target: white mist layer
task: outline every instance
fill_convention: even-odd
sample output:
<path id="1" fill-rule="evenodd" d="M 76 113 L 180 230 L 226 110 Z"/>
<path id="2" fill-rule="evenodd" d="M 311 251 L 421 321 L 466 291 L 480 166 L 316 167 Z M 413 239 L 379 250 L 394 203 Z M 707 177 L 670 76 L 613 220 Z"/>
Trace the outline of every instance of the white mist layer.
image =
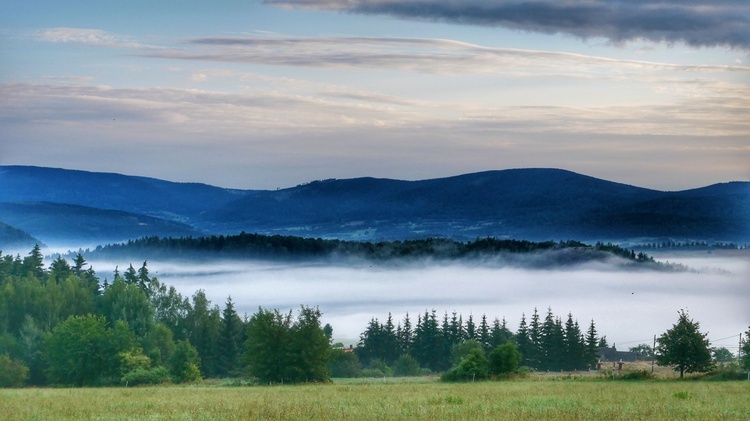
<path id="1" fill-rule="evenodd" d="M 691 318 L 701 323 L 702 332 L 708 332 L 713 346 L 724 346 L 736 353 L 739 332 L 745 332 L 750 324 L 750 272 L 747 261 L 741 258 L 674 258 L 668 260 L 698 268 L 710 268 L 697 272 L 669 273 L 614 270 L 610 267 L 567 269 L 558 271 L 454 265 L 418 265 L 398 268 L 303 265 L 249 262 L 224 262 L 200 264 L 148 261 L 149 272 L 163 283 L 175 286 L 183 295 L 191 297 L 196 290 L 203 289 L 212 303 L 222 308 L 230 294 L 239 314 L 252 314 L 260 307 L 296 312 L 300 305 L 318 306 L 323 313 L 323 322 L 332 324 L 335 340 L 354 345 L 370 319 L 375 317 L 384 323 L 390 311 L 396 324 L 408 312 L 415 326 L 418 314 L 435 309 L 442 321 L 444 311 L 462 313 L 465 323 L 471 313 L 478 327 L 483 313 L 490 319 L 505 317 L 511 330 L 516 330 L 523 312 L 529 320 L 535 306 L 543 319 L 549 306 L 564 322 L 569 311 L 585 331 L 593 317 L 599 335 L 606 335 L 610 345 L 615 343 L 619 350 L 651 341 L 675 323 L 680 309 L 688 309 Z M 100 278 L 110 278 L 116 264 L 123 271 L 131 262 L 93 262 Z M 139 268 L 142 262 L 133 262 L 133 266 Z"/>

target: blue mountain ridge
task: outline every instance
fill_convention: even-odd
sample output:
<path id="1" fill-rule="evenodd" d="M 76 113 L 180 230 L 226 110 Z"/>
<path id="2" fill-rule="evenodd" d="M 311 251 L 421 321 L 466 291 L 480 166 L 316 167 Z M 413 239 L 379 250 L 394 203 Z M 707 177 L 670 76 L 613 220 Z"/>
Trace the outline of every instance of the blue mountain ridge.
<path id="1" fill-rule="evenodd" d="M 486 236 L 536 240 L 559 239 L 597 240 L 674 239 L 709 241 L 747 241 L 750 237 L 750 182 L 733 182 L 676 192 L 665 192 L 613 182 L 558 169 L 517 169 L 483 172 L 436 179 L 413 181 L 372 178 L 320 180 L 281 190 L 236 190 L 195 183 L 176 183 L 152 178 L 39 167 L 0 166 L 0 204 L 0 220 L 43 240 L 52 233 L 74 235 L 77 216 L 93 221 L 97 209 L 127 213 L 96 223 L 112 225 L 115 219 L 141 215 L 156 218 L 126 235 L 165 235 L 236 234 L 240 231 L 341 239 L 388 240 L 436 236 L 462 240 Z M 61 227 L 60 210 L 54 210 L 52 204 L 81 206 L 78 211 L 65 207 L 67 232 Z M 34 224 L 25 222 L 23 204 L 35 203 Z M 95 227 L 88 227 L 87 236 L 97 236 Z"/>

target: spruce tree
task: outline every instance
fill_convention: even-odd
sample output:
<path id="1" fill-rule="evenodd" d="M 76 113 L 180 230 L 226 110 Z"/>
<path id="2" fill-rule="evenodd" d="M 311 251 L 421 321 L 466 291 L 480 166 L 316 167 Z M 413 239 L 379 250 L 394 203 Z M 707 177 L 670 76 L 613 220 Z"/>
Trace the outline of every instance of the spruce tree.
<path id="1" fill-rule="evenodd" d="M 222 311 L 221 328 L 219 338 L 219 356 L 218 361 L 217 374 L 221 376 L 235 376 L 240 367 L 240 358 L 243 341 L 243 335 L 244 327 L 242 321 L 235 311 L 233 302 L 230 295 L 226 301 L 224 310 Z"/>

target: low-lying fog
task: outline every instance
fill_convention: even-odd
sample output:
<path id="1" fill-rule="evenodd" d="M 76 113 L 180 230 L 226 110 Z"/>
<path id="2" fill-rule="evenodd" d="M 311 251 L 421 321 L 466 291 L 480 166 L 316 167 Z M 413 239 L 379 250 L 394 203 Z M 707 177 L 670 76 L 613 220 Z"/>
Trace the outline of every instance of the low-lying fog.
<path id="1" fill-rule="evenodd" d="M 490 319 L 506 317 L 510 330 L 515 331 L 523 312 L 528 318 L 536 306 L 543 319 L 548 307 L 564 320 L 570 311 L 584 330 L 594 318 L 598 332 L 622 350 L 640 343 L 648 343 L 675 323 L 679 309 L 687 309 L 693 319 L 700 322 L 702 331 L 707 332 L 714 346 L 724 346 L 736 353 L 739 333 L 747 330 L 750 320 L 750 268 L 745 255 L 731 256 L 657 256 L 657 260 L 683 263 L 697 269 L 697 273 L 673 273 L 618 271 L 601 267 L 582 267 L 557 271 L 431 264 L 394 268 L 365 265 L 353 266 L 329 266 L 247 262 L 221 262 L 198 265 L 170 262 L 148 261 L 149 272 L 165 284 L 174 285 L 184 296 L 191 296 L 197 289 L 203 289 L 210 300 L 222 308 L 230 294 L 239 314 L 253 314 L 259 307 L 298 311 L 299 305 L 318 306 L 323 313 L 323 323 L 330 323 L 334 330 L 334 340 L 354 345 L 370 319 L 376 317 L 383 323 L 391 311 L 396 324 L 408 311 L 415 326 L 418 314 L 435 309 L 441 317 L 445 311 L 462 313 L 465 322 L 471 313 L 478 326 L 483 313 Z M 92 261 L 100 278 L 111 278 L 115 264 L 123 271 L 130 262 Z M 143 262 L 132 262 L 137 269 Z"/>

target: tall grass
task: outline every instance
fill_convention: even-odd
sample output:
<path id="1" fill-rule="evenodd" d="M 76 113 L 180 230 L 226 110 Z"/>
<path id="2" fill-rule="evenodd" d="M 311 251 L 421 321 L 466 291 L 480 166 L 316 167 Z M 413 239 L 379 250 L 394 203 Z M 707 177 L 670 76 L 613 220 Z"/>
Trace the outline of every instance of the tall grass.
<path id="1" fill-rule="evenodd" d="M 0 420 L 113 420 L 136 419 L 165 420 L 317 419 L 454 419 L 458 420 L 495 419 L 629 419 L 708 419 L 750 420 L 750 382 L 647 381 L 643 382 L 569 381 L 521 381 L 448 384 L 428 380 L 414 381 L 392 381 L 380 381 L 268 387 L 175 386 L 124 388 L 72 389 L 26 389 L 0 390 Z"/>

